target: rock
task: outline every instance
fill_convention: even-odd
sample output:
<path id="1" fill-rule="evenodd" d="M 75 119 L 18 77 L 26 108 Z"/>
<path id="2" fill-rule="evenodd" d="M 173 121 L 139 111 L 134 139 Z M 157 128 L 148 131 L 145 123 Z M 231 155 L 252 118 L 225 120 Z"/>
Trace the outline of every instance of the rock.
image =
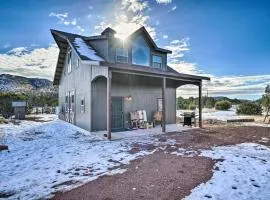
<path id="1" fill-rule="evenodd" d="M 0 145 L 0 151 L 4 150 L 8 150 L 8 146 L 6 145 Z"/>

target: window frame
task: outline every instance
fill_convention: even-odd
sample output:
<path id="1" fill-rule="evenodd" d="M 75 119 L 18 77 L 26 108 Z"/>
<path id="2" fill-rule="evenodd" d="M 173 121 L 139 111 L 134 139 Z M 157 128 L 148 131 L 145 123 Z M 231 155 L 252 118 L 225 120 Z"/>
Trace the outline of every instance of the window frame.
<path id="1" fill-rule="evenodd" d="M 156 69 L 163 69 L 163 65 L 162 56 L 154 54 L 152 56 L 152 67 Z M 154 57 L 159 57 L 161 62 L 160 63 L 158 62 L 154 62 Z M 154 64 L 158 64 L 161 66 L 159 67 L 155 67 Z"/>
<path id="2" fill-rule="evenodd" d="M 81 97 L 80 104 L 80 109 L 81 113 L 85 113 L 85 97 Z M 83 101 L 83 105 L 82 103 Z"/>
<path id="3" fill-rule="evenodd" d="M 115 50 L 115 61 L 118 63 L 128 63 L 129 61 L 129 53 L 128 48 L 122 47 L 116 47 Z M 126 54 L 127 56 L 126 57 L 123 55 L 119 55 L 117 54 L 119 49 L 122 49 L 124 53 L 126 50 Z M 126 61 L 127 62 L 123 61 L 116 59 L 119 57 L 127 58 L 126 59 Z"/>
<path id="4" fill-rule="evenodd" d="M 157 111 L 162 112 L 163 110 L 163 98 L 157 98 Z"/>

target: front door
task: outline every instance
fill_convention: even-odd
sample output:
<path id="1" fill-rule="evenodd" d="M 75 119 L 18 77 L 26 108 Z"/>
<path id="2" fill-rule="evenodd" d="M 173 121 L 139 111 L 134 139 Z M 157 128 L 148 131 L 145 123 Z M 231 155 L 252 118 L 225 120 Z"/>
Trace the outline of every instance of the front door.
<path id="1" fill-rule="evenodd" d="M 111 124 L 112 122 L 111 127 L 112 131 L 122 131 L 124 127 L 123 104 L 123 98 L 121 97 L 112 97 L 112 106 L 111 113 L 112 115 Z"/>

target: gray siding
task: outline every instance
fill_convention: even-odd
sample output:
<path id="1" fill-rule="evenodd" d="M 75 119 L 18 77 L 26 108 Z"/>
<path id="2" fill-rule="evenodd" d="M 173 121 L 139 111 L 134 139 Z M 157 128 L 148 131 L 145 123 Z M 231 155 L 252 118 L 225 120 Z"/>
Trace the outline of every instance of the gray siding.
<path id="1" fill-rule="evenodd" d="M 107 81 L 105 77 L 99 77 L 92 81 L 92 126 L 92 131 L 101 130 L 106 130 L 107 128 Z"/>
<path id="2" fill-rule="evenodd" d="M 126 129 L 128 126 L 128 121 L 130 120 L 129 113 L 136 110 L 146 110 L 148 120 L 152 121 L 153 114 L 157 109 L 157 99 L 162 97 L 162 89 L 161 87 L 162 83 L 162 79 L 146 77 L 138 76 L 123 74 L 119 74 L 113 73 L 112 84 L 112 96 L 125 97 L 131 95 L 133 99 L 130 101 L 124 100 L 124 124 Z M 166 115 L 166 123 L 176 123 L 176 89 L 172 87 L 168 86 L 166 90 L 166 108 L 167 106 Z"/>
<path id="3" fill-rule="evenodd" d="M 90 65 L 82 64 L 81 61 L 79 67 L 76 67 L 77 57 L 76 53 L 72 52 L 72 72 L 70 73 L 67 72 L 67 57 L 66 59 L 64 67 L 65 68 L 62 73 L 59 86 L 59 106 L 60 106 L 64 105 L 65 101 L 65 94 L 66 92 L 75 90 L 75 120 L 74 124 L 75 124 L 84 129 L 89 130 L 90 130 L 90 123 L 91 125 L 90 116 L 91 112 L 90 99 L 91 89 L 90 85 L 91 73 L 91 67 Z M 85 112 L 83 113 L 80 112 L 80 103 L 81 97 L 85 97 Z"/>
<path id="4" fill-rule="evenodd" d="M 66 92 L 75 91 L 75 115 L 74 124 L 82 128 L 90 131 L 93 130 L 106 130 L 106 80 L 97 84 L 94 82 L 93 86 L 91 86 L 92 72 L 93 70 L 93 75 L 100 73 L 105 76 L 107 68 L 103 68 L 98 66 L 94 67 L 89 64 L 84 64 L 80 61 L 79 67 L 77 67 L 77 55 L 74 51 L 72 54 L 72 69 L 71 73 L 67 73 L 67 57 L 65 62 L 64 69 L 61 76 L 59 87 L 59 104 L 60 106 L 64 105 Z M 126 129 L 130 120 L 129 113 L 136 110 L 146 110 L 148 120 L 152 121 L 153 112 L 157 111 L 157 99 L 162 97 L 162 79 L 143 76 L 139 76 L 113 73 L 112 78 L 112 96 L 117 96 L 121 97 L 132 96 L 132 100 L 128 101 L 124 100 L 124 125 Z M 168 81 L 166 92 L 166 123 L 176 123 L 176 90 L 172 82 Z M 80 101 L 83 96 L 85 100 L 85 112 L 81 113 Z"/>

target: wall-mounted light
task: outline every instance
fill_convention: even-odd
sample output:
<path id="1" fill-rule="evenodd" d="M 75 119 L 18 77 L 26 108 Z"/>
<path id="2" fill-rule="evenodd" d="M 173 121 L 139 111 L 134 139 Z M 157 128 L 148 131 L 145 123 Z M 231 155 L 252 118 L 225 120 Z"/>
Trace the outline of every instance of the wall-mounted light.
<path id="1" fill-rule="evenodd" d="M 132 96 L 130 95 L 128 96 L 126 96 L 125 99 L 127 101 L 132 101 Z"/>

